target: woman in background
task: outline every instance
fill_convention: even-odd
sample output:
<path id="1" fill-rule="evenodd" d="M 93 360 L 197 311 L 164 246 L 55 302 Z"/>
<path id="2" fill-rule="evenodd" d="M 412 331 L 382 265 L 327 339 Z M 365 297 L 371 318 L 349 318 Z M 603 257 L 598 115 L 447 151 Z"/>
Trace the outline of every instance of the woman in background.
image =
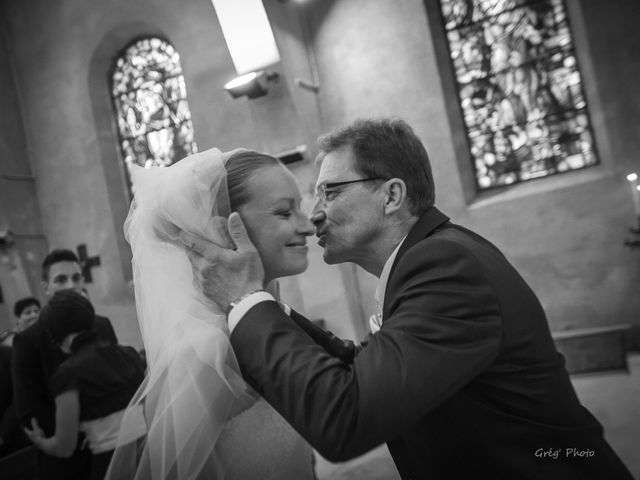
<path id="1" fill-rule="evenodd" d="M 76 448 L 79 430 L 85 433 L 91 454 L 91 480 L 103 480 L 114 449 L 123 412 L 144 377 L 144 366 L 139 354 L 131 347 L 99 342 L 92 328 L 95 317 L 94 309 L 88 299 L 73 290 L 64 290 L 55 293 L 47 305 L 42 309 L 40 321 L 44 322 L 62 351 L 70 355 L 58 368 L 50 381 L 56 404 L 56 431 L 52 437 L 46 437 L 35 418 L 31 422 L 33 428 L 24 430 L 36 446 L 49 455 L 61 457 L 70 457 Z"/>

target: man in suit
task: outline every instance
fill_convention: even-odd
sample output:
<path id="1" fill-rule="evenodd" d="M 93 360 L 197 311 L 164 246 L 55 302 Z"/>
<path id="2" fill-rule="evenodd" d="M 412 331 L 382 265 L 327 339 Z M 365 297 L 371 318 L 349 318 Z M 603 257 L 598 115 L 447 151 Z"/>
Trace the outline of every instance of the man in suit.
<path id="1" fill-rule="evenodd" d="M 535 294 L 498 249 L 482 237 L 454 223 L 434 206 L 434 186 L 427 151 L 409 126 L 400 120 L 359 121 L 322 139 L 316 202 L 311 215 L 327 264 L 353 262 L 380 279 L 375 296 L 380 308 L 366 344 L 356 347 L 321 332 L 295 311 L 289 314 L 263 289 L 261 263 L 238 214 L 232 214 L 227 225 L 238 249 L 230 251 L 184 235 L 197 279 L 206 295 L 229 311 L 231 342 L 245 379 L 324 456 L 333 461 L 347 461 L 386 441 L 402 479 L 449 479 L 484 478 L 507 479 L 631 479 L 631 475 L 604 439 L 600 423 L 579 403 L 560 355 L 556 352 L 543 310 Z"/>
<path id="2" fill-rule="evenodd" d="M 5 345 L 0 345 L 0 458 L 1 458 L 29 445 L 30 443 L 19 423 L 16 415 L 13 403 L 13 388 L 11 376 L 11 355 L 12 347 Z"/>
<path id="3" fill-rule="evenodd" d="M 16 336 L 13 343 L 12 374 L 14 386 L 14 403 L 17 415 L 23 425 L 30 426 L 32 418 L 36 418 L 48 437 L 55 433 L 55 405 L 49 383 L 50 377 L 66 357 L 60 349 L 45 326 L 38 321 Z M 73 250 L 57 249 L 49 253 L 45 258 L 42 265 L 42 283 L 45 294 L 50 297 L 58 290 L 72 289 L 86 295 L 86 291 L 79 261 Z M 50 479 L 54 480 L 88 479 L 90 472 L 90 451 L 79 446 L 69 459 L 56 458 L 39 451 L 39 471 L 41 480 Z M 104 342 L 117 343 L 116 334 L 108 318 L 96 315 L 95 328 L 99 338 Z"/>

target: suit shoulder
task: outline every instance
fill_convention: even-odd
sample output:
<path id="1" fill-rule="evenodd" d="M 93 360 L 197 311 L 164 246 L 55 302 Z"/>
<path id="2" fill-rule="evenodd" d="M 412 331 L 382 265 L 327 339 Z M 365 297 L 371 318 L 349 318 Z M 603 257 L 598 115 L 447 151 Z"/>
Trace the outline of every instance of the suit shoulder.
<path id="1" fill-rule="evenodd" d="M 475 232 L 454 224 L 449 223 L 445 226 L 438 229 L 430 235 L 420 240 L 408 249 L 401 260 L 413 262 L 419 261 L 423 259 L 427 260 L 431 258 L 438 259 L 443 259 L 452 257 L 471 258 L 477 257 L 479 254 L 488 253 L 492 255 L 504 256 L 500 250 L 492 243 L 488 240 Z"/>
<path id="2" fill-rule="evenodd" d="M 18 333 L 14 336 L 13 345 L 20 344 L 26 342 L 31 343 L 40 341 L 42 335 L 44 331 L 44 328 L 40 322 L 38 321 L 24 330 Z"/>
<path id="3" fill-rule="evenodd" d="M 409 267 L 418 263 L 429 263 L 433 261 L 443 261 L 448 260 L 453 257 L 472 257 L 474 248 L 473 241 L 462 232 L 451 229 L 442 231 L 438 231 L 418 241 L 407 250 L 398 261 L 398 268 L 402 265 Z"/>

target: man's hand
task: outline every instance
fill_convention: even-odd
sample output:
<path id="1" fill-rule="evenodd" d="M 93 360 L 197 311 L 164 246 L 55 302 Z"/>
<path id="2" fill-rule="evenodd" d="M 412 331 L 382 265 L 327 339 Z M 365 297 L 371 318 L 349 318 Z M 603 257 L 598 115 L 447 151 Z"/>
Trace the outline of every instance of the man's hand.
<path id="1" fill-rule="evenodd" d="M 227 220 L 228 233 L 236 248 L 235 250 L 221 247 L 201 238 L 197 238 L 185 232 L 180 232 L 180 239 L 186 247 L 188 256 L 192 264 L 194 273 L 194 280 L 205 296 L 217 304 L 225 312 L 231 302 L 252 291 L 264 288 L 264 270 L 258 252 L 249 238 L 239 213 L 233 212 Z"/>

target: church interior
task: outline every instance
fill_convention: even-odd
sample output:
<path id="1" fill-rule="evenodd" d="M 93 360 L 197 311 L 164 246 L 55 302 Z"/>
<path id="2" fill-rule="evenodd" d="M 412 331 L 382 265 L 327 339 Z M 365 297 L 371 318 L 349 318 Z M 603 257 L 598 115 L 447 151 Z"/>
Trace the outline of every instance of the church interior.
<path id="1" fill-rule="evenodd" d="M 6 0 L 0 3 L 0 216 L 0 332 L 13 328 L 13 303 L 29 295 L 45 300 L 41 285 L 41 261 L 52 248 L 69 248 L 79 253 L 89 296 L 97 312 L 110 318 L 121 343 L 143 348 L 137 323 L 130 250 L 122 230 L 133 195 L 128 168 L 133 163 L 158 169 L 197 151 L 244 147 L 279 156 L 298 179 L 307 211 L 314 202 L 318 136 L 358 118 L 397 117 L 409 122 L 428 150 L 436 183 L 436 205 L 456 223 L 474 230 L 495 243 L 529 283 L 541 301 L 558 348 L 564 354 L 578 394 L 604 425 L 606 437 L 633 473 L 640 476 L 640 294 L 640 133 L 640 30 L 640 4 L 635 0 L 255 0 L 236 3 L 264 7 L 254 20 L 249 8 L 240 14 L 222 0 L 122 0 L 82 1 Z M 310 239 L 308 271 L 280 282 L 282 299 L 343 338 L 360 341 L 366 338 L 376 278 L 352 264 L 327 266 L 315 239 Z M 385 451 L 379 449 L 357 461 L 338 466 L 319 459 L 319 479 L 395 478 Z"/>

